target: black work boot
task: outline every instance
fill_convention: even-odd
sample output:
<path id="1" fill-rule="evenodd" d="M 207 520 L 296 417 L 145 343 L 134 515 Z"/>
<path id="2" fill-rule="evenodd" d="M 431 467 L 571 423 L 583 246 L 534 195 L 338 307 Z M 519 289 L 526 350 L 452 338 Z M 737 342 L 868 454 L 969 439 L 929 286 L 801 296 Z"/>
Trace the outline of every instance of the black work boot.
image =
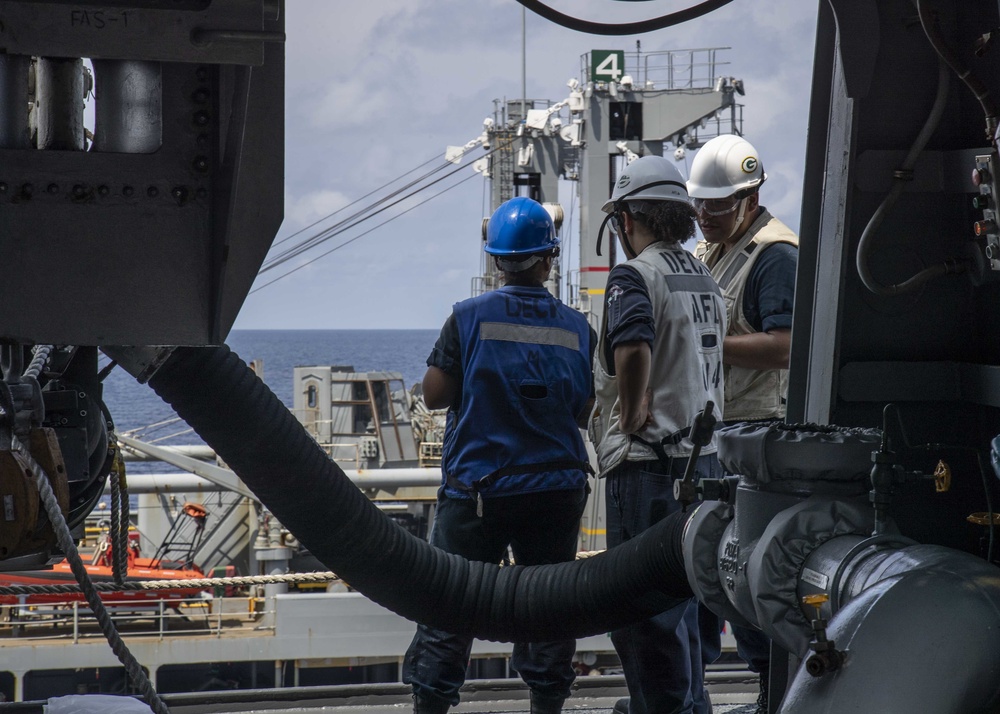
<path id="1" fill-rule="evenodd" d="M 565 700 L 563 697 L 556 697 L 546 696 L 531 692 L 530 695 L 530 714 L 560 714 L 562 710 L 562 706 Z"/>
<path id="2" fill-rule="evenodd" d="M 621 698 L 616 701 L 613 707 L 614 714 L 629 714 L 629 706 L 630 700 L 629 696 L 624 698 Z"/>
<path id="3" fill-rule="evenodd" d="M 446 714 L 450 706 L 449 702 L 436 697 L 413 695 L 414 705 L 413 710 L 414 714 Z"/>

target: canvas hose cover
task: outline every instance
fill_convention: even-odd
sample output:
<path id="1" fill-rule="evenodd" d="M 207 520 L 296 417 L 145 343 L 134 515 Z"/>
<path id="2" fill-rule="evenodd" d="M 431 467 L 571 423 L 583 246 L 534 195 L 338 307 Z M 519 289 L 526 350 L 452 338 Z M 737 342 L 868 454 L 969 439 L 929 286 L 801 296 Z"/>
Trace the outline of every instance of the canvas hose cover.
<path id="1" fill-rule="evenodd" d="M 814 496 L 779 513 L 768 525 L 747 562 L 747 577 L 759 625 L 783 648 L 800 657 L 808 653 L 808 645 L 812 636 L 811 624 L 803 613 L 797 595 L 798 580 L 807 557 L 813 550 L 831 539 L 846 535 L 870 535 L 874 521 L 874 513 L 870 506 L 819 496 Z"/>
<path id="2" fill-rule="evenodd" d="M 731 473 L 747 477 L 759 484 L 787 480 L 802 480 L 843 482 L 868 481 L 871 468 L 871 454 L 881 445 L 881 431 L 877 429 L 855 428 L 810 424 L 787 425 L 778 421 L 768 424 L 737 425 L 720 430 L 718 453 L 722 465 Z"/>
<path id="3" fill-rule="evenodd" d="M 733 604 L 724 590 L 720 576 L 718 550 L 727 528 L 733 519 L 733 507 L 721 501 L 704 501 L 699 505 L 686 525 L 682 543 L 682 549 L 687 577 L 697 599 L 711 611 L 734 625 L 746 627 L 756 627 Z"/>

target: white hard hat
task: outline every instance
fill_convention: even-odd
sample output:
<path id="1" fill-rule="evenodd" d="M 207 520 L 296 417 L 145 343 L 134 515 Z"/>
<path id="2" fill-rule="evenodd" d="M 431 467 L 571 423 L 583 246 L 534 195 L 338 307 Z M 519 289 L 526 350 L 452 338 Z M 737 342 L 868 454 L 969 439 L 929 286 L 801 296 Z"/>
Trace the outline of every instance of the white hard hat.
<path id="1" fill-rule="evenodd" d="M 664 201 L 675 201 L 689 203 L 688 193 L 682 175 L 675 165 L 663 156 L 647 155 L 637 159 L 627 166 L 616 183 L 610 198 L 602 207 L 602 211 L 610 213 L 616 203 L 623 200 Z"/>
<path id="2" fill-rule="evenodd" d="M 688 192 L 691 197 L 704 199 L 723 198 L 742 192 L 746 195 L 753 192 L 767 179 L 756 149 L 748 141 L 735 135 L 721 135 L 710 140 L 700 149 L 693 160 L 687 185 Z"/>

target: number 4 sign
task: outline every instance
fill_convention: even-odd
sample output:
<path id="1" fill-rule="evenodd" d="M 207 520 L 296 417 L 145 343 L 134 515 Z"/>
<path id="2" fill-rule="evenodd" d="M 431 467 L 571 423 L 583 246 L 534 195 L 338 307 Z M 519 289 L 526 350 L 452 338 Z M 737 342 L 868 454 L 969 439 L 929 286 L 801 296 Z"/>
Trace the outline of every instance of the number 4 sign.
<path id="1" fill-rule="evenodd" d="M 590 54 L 591 58 L 591 80 L 595 82 L 601 82 L 618 81 L 624 73 L 624 50 L 592 50 Z"/>

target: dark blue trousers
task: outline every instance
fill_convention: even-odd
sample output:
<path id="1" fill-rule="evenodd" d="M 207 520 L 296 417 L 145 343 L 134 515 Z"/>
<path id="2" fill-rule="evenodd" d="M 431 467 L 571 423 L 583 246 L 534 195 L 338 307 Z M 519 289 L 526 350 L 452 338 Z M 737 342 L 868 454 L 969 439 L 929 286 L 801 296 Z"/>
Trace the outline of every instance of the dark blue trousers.
<path id="1" fill-rule="evenodd" d="M 699 604 L 693 598 L 652 618 L 612 632 L 611 637 L 622 664 L 630 697 L 629 714 L 711 714 L 711 707 L 704 686 L 704 660 L 718 655 L 721 644 L 718 618 L 699 616 Z M 673 481 L 683 476 L 688 459 L 675 457 L 668 467 L 658 461 L 626 462 L 606 475 L 607 527 L 607 543 L 610 548 L 635 537 L 682 506 L 673 498 Z M 696 466 L 696 478 L 721 477 L 721 466 L 713 454 L 699 457 Z"/>
<path id="2" fill-rule="evenodd" d="M 555 491 L 484 499 L 482 517 L 477 516 L 473 499 L 451 498 L 439 492 L 435 518 L 430 537 L 431 544 L 444 550 L 480 562 L 499 563 L 506 555 L 509 546 L 515 562 L 520 565 L 537 565 L 571 561 L 576 557 L 579 541 L 579 523 L 587 501 L 585 490 Z M 474 638 L 455 635 L 423 625 L 419 625 L 404 659 L 402 677 L 404 683 L 412 684 L 414 694 L 422 698 L 439 698 L 454 706 L 460 702 L 459 690 L 465 680 Z M 514 644 L 510 665 L 537 696 L 561 702 L 569 693 L 575 674 L 572 664 L 576 642 L 572 639 L 553 642 Z"/>
<path id="3" fill-rule="evenodd" d="M 737 653 L 747 664 L 751 671 L 759 673 L 763 677 L 768 676 L 770 665 L 770 649 L 771 643 L 770 638 L 758 629 L 733 625 L 733 632 L 737 646 Z"/>

